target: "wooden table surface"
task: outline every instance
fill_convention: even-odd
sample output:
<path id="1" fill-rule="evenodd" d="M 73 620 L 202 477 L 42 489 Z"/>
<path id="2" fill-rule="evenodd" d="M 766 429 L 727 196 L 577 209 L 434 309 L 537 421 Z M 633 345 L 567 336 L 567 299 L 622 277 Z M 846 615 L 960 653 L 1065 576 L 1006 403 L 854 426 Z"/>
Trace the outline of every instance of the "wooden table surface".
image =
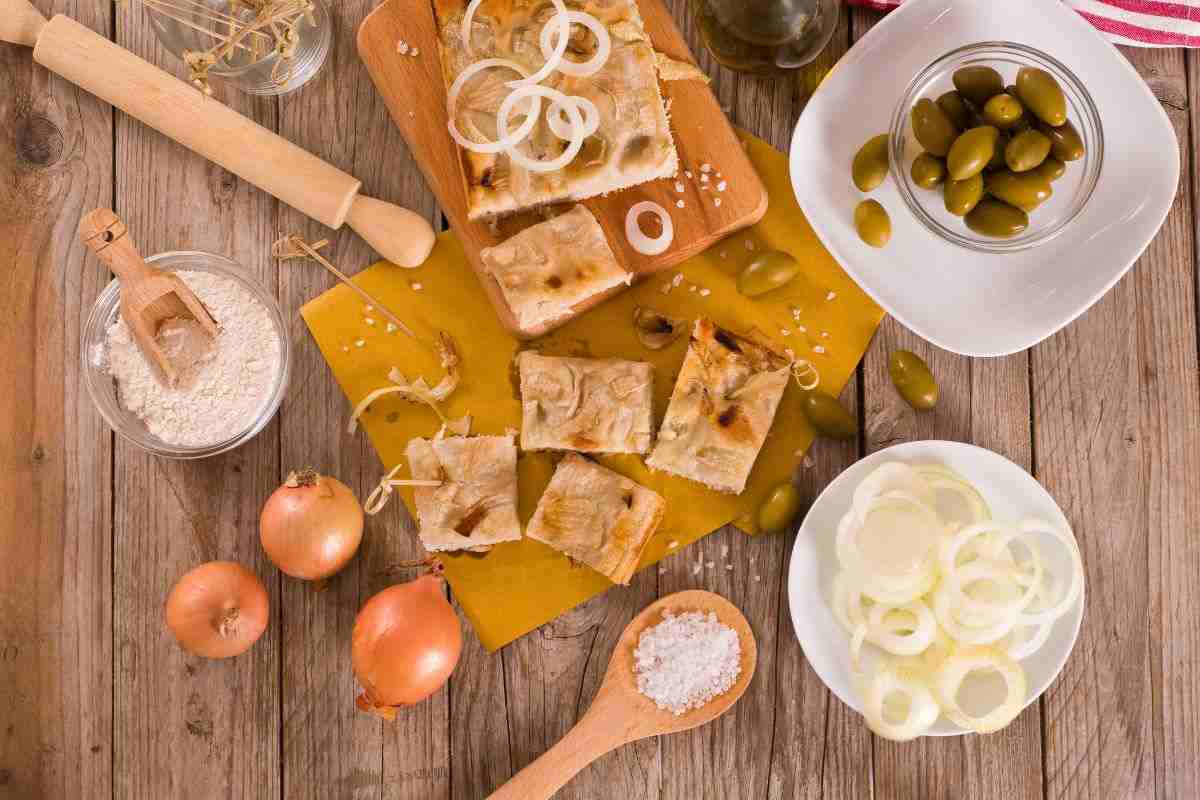
<path id="1" fill-rule="evenodd" d="M 802 489 L 809 499 L 857 457 L 902 440 L 942 438 L 978 443 L 1030 468 L 1063 506 L 1082 545 L 1088 580 L 1087 611 L 1079 643 L 1059 680 L 1003 733 L 896 744 L 874 737 L 809 669 L 790 625 L 785 595 L 790 536 L 751 538 L 727 529 L 615 589 L 489 656 L 468 631 L 462 661 L 446 689 L 387 724 L 354 709 L 350 630 L 360 604 L 391 581 L 384 568 L 420 553 L 399 504 L 370 522 L 360 555 L 323 593 L 282 577 L 264 558 L 257 537 L 258 508 L 291 467 L 312 464 L 366 494 L 382 469 L 366 438 L 345 436 L 346 403 L 296 311 L 331 283 L 316 266 L 271 260 L 270 243 L 288 232 L 318 238 L 327 231 L 30 63 L 30 51 L 0 44 L 0 669 L 0 798 L 479 798 L 558 740 L 590 704 L 618 633 L 637 611 L 660 595 L 698 586 L 722 593 L 744 611 L 759 638 L 759 673 L 731 714 L 696 731 L 625 747 L 598 761 L 561 792 L 570 798 L 1099 798 L 1200 796 L 1200 440 L 1194 211 L 1200 56 L 1178 50 L 1125 50 L 1175 123 L 1185 172 L 1167 224 L 1131 273 L 1085 316 L 1033 350 L 1002 359 L 973 361 L 935 349 L 887 319 L 842 400 L 865 422 L 859 443 L 815 445 Z M 253 442 L 223 456 L 192 464 L 156 459 L 113 437 L 79 383 L 79 326 L 108 276 L 74 239 L 81 213 L 109 203 L 129 222 L 145 253 L 192 247 L 229 254 L 276 291 L 290 321 L 296 373 L 280 414 Z M 377 0 L 338 0 L 334 50 L 320 77 L 296 94 L 274 101 L 221 90 L 223 101 L 362 178 L 369 194 L 413 207 L 440 224 L 440 214 L 354 52 L 354 29 Z M 164 628 L 162 604 L 172 582 L 192 565 L 217 558 L 238 560 L 264 576 L 273 603 L 270 630 L 248 655 L 223 663 L 185 656 Z M 800 74 L 772 82 L 718 69 L 699 47 L 685 0 L 673 0 L 674 10 L 733 120 L 782 148 L 822 72 L 878 18 L 871 12 L 847 14 L 826 56 Z M 43 12 L 64 12 L 178 74 L 180 66 L 158 46 L 141 12 L 118 11 L 101 0 L 38 0 Z M 916 415 L 899 401 L 887 378 L 886 355 L 899 346 L 921 353 L 939 377 L 944 395 L 936 412 Z M 336 262 L 355 272 L 373 259 L 365 244 L 344 231 L 334 237 Z M 725 546 L 738 569 L 690 572 L 697 556 L 718 561 Z"/>

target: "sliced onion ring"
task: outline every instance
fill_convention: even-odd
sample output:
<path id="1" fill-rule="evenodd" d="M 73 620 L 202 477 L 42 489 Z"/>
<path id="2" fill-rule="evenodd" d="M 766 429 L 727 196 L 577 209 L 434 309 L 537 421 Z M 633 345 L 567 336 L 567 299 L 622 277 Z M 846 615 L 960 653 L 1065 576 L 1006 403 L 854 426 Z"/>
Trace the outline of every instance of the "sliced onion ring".
<path id="1" fill-rule="evenodd" d="M 533 130 L 538 120 L 541 108 L 541 100 L 537 97 L 532 97 L 526 118 L 516 131 L 510 133 L 503 131 L 500 138 L 493 142 L 478 142 L 468 139 L 457 129 L 456 118 L 458 97 L 468 80 L 481 71 L 491 68 L 506 68 L 523 75 L 527 74 L 526 70 L 516 62 L 497 58 L 489 58 L 472 63 L 461 72 L 452 83 L 448 91 L 447 107 L 448 117 L 448 130 L 454 140 L 465 149 L 484 154 L 494 154 L 507 151 L 525 139 Z"/>
<path id="2" fill-rule="evenodd" d="M 1018 614 L 1012 613 L 1007 617 L 983 626 L 970 625 L 959 618 L 954 605 L 955 599 L 948 586 L 943 583 L 933 594 L 933 610 L 939 624 L 950 637 L 964 644 L 977 645 L 992 644 L 1006 636 L 1018 624 Z"/>
<path id="3" fill-rule="evenodd" d="M 944 586 L 948 587 L 969 617 L 960 615 L 965 620 L 991 621 L 1007 618 L 1011 614 L 1021 612 L 1036 599 L 1043 574 L 1043 564 L 1037 544 L 1027 532 L 991 521 L 986 521 L 968 526 L 942 542 L 939 555 L 940 567 Z M 994 542 L 996 548 L 1007 548 L 1008 543 L 1015 539 L 1020 541 L 1029 549 L 1033 566 L 1032 579 L 1019 596 L 1013 601 L 989 603 L 972 597 L 965 592 L 965 582 L 959 575 L 965 572 L 975 572 L 980 577 L 986 577 L 985 571 L 969 569 L 970 565 L 959 565 L 958 556 L 963 546 L 975 538 L 993 532 L 997 537 Z"/>
<path id="4" fill-rule="evenodd" d="M 651 201 L 642 201 L 632 206 L 627 213 L 625 223 L 625 231 L 627 239 L 634 250 L 643 255 L 656 255 L 666 251 L 670 246 L 674 237 L 673 221 L 665 209 L 660 205 Z M 649 238 L 642 230 L 638 221 L 641 214 L 649 212 L 653 214 L 659 218 L 663 228 L 662 232 L 658 238 L 654 239 Z"/>
<path id="5" fill-rule="evenodd" d="M 1038 625 L 1055 620 L 1072 608 L 1083 591 L 1084 571 L 1078 547 L 1071 535 L 1044 521 L 1031 519 L 1021 523 L 1020 529 L 1027 533 L 1047 533 L 1057 539 L 1068 551 L 1072 571 L 1067 589 L 1057 603 L 1044 611 L 1026 612 L 1020 615 L 1020 625 Z"/>
<path id="6" fill-rule="evenodd" d="M 568 11 L 563 0 L 552 0 L 557 12 L 555 16 L 548 21 L 545 27 L 549 27 L 557 22 L 556 28 L 559 32 L 559 36 L 553 51 L 539 70 L 532 75 L 507 83 L 509 87 L 514 88 L 539 84 L 564 62 L 566 48 L 569 42 L 570 22 Z"/>
<path id="7" fill-rule="evenodd" d="M 943 713 L 953 722 L 961 727 L 980 733 L 989 733 L 999 730 L 1009 724 L 1023 709 L 1027 693 L 1026 674 L 1016 662 L 998 649 L 990 647 L 971 647 L 961 649 L 952 655 L 944 662 L 935 675 L 935 689 L 942 706 Z M 1007 692 L 1004 702 L 984 715 L 977 718 L 965 712 L 958 703 L 956 696 L 962 683 L 971 672 L 989 668 L 996 670 L 1005 681 Z"/>
<path id="8" fill-rule="evenodd" d="M 568 146 L 558 158 L 547 161 L 538 161 L 523 154 L 515 144 L 504 151 L 513 162 L 532 172 L 547 172 L 556 171 L 565 167 L 576 157 L 581 149 L 585 138 L 583 134 L 584 124 L 578 107 L 570 97 L 554 89 L 533 84 L 516 87 L 502 102 L 497 115 L 497 129 L 502 137 L 508 138 L 508 119 L 516 103 L 528 96 L 543 97 L 561 104 L 567 114 L 573 129 Z"/>
<path id="9" fill-rule="evenodd" d="M 584 121 L 582 135 L 585 138 L 592 135 L 598 130 L 600 122 L 599 110 L 593 102 L 585 97 L 572 95 L 568 98 L 580 110 Z M 570 140 L 573 130 L 565 114 L 565 106 L 556 100 L 550 106 L 546 115 L 548 126 L 552 133 L 559 138 L 565 140 Z"/>
<path id="10" fill-rule="evenodd" d="M 929 688 L 914 676 L 889 665 L 881 665 L 874 674 L 866 679 L 863 689 L 864 715 L 871 728 L 880 735 L 895 741 L 905 741 L 913 739 L 927 731 L 936 720 L 940 712 L 937 702 Z M 887 719 L 884 708 L 889 696 L 899 692 L 907 696 L 909 701 L 907 712 L 901 722 L 893 722 Z"/>
<path id="11" fill-rule="evenodd" d="M 475 14 L 483 0 L 470 0 L 470 2 L 465 10 L 461 26 L 461 36 L 465 52 L 468 57 L 473 58 L 474 55 L 471 44 L 471 24 Z"/>
<path id="12" fill-rule="evenodd" d="M 563 57 L 556 67 L 563 74 L 579 77 L 587 77 L 599 71 L 607 61 L 611 52 L 611 38 L 606 28 L 596 17 L 584 12 L 572 10 L 567 13 L 568 22 L 567 35 L 569 39 L 569 23 L 577 23 L 583 25 L 594 33 L 598 41 L 597 51 L 588 61 L 576 62 Z M 553 18 L 543 26 L 539 39 L 539 44 L 543 57 L 549 61 L 553 55 L 551 39 L 559 27 L 552 26 Z"/>
<path id="13" fill-rule="evenodd" d="M 937 632 L 937 623 L 933 613 L 923 602 L 917 600 L 902 606 L 889 606 L 878 603 L 870 609 L 868 616 L 869 639 L 872 643 L 891 654 L 902 656 L 911 656 L 921 654 L 934 642 Z M 908 634 L 898 634 L 896 623 L 888 623 L 888 616 L 894 613 L 901 613 L 916 619 Z M 908 627 L 907 621 L 903 626 Z"/>

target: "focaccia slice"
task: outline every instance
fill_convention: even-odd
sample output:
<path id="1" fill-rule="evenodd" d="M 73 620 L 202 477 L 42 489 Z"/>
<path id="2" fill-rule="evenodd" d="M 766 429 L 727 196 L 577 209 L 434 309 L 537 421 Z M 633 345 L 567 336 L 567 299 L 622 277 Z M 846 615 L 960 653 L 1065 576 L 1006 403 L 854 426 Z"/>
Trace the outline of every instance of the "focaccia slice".
<path id="1" fill-rule="evenodd" d="M 647 363 L 617 359 L 596 359 L 542 356 L 529 350 L 518 355 L 522 410 L 521 448 L 525 450 L 551 449 L 603 453 L 646 453 L 652 441 L 653 391 L 653 366 Z"/>
<path id="2" fill-rule="evenodd" d="M 694 480 L 724 492 L 741 493 L 769 430 L 790 375 L 790 360 L 768 347 L 718 327 L 711 320 L 697 319 L 686 355 L 653 450 L 646 462 L 650 467 Z"/>
<path id="3" fill-rule="evenodd" d="M 532 171 L 512 162 L 508 154 L 475 153 L 455 145 L 461 157 L 467 192 L 469 218 L 475 220 L 507 215 L 555 202 L 584 199 L 675 174 L 678 160 L 656 71 L 656 59 L 635 0 L 572 0 L 567 7 L 594 15 L 609 31 L 612 49 L 601 70 L 589 76 L 569 76 L 555 70 L 541 85 L 590 100 L 599 112 L 599 128 L 585 139 L 579 154 L 562 169 L 548 172 Z M 531 75 L 545 64 L 539 42 L 543 27 L 556 14 L 553 4 L 544 0 L 484 0 L 473 15 L 469 51 L 462 37 L 462 22 L 468 0 L 433 0 L 444 79 L 447 88 L 470 63 L 487 58 L 499 58 L 518 63 Z M 497 141 L 497 111 L 519 76 L 509 69 L 493 68 L 469 78 L 460 95 L 455 116 L 458 131 L 474 141 Z M 526 156 L 544 162 L 558 158 L 569 144 L 551 132 L 545 116 L 549 101 L 542 101 L 540 118 L 529 137 L 519 145 Z M 590 60 L 597 46 L 595 35 L 580 25 L 573 25 L 566 57 L 579 62 Z M 515 113 L 509 123 L 514 130 L 522 118 Z"/>
<path id="4" fill-rule="evenodd" d="M 429 552 L 460 550 L 485 551 L 496 543 L 521 539 L 521 528 L 517 513 L 517 450 L 512 436 L 456 436 L 442 439 L 413 439 L 408 443 L 406 453 L 414 480 L 443 480 L 440 487 L 417 487 L 414 492 L 420 540 Z"/>
<path id="5" fill-rule="evenodd" d="M 667 504 L 660 495 L 615 472 L 574 453 L 566 455 L 559 464 L 549 485 L 543 494 L 527 530 L 529 537 L 542 542 L 603 574 L 615 583 L 628 584 L 646 545 L 663 518 Z"/>
<path id="6" fill-rule="evenodd" d="M 591 211 L 582 206 L 576 206 L 568 212 L 536 224 L 516 234 L 501 244 L 482 250 L 480 256 L 486 271 L 495 278 L 522 332 L 533 332 L 543 325 L 557 321 L 571 314 L 576 305 L 616 287 L 629 285 L 634 277 L 618 263 L 600 225 Z"/>

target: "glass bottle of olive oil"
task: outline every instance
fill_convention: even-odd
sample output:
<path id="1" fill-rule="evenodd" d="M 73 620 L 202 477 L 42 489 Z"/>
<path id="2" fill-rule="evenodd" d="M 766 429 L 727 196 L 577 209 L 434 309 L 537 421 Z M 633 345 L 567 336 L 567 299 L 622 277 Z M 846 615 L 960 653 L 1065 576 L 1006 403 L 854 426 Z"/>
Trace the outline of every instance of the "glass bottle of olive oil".
<path id="1" fill-rule="evenodd" d="M 828 43 L 839 20 L 840 0 L 690 0 L 697 24 L 706 47 L 718 62 L 732 69 L 748 73 L 771 74 L 798 68 L 815 58 Z"/>

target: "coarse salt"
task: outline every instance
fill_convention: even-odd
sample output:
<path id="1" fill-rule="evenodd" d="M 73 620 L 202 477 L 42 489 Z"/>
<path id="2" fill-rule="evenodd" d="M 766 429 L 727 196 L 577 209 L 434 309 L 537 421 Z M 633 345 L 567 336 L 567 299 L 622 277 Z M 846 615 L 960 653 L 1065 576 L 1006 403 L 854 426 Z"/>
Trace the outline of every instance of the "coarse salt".
<path id="1" fill-rule="evenodd" d="M 722 180 L 717 183 L 716 187 L 718 192 L 724 192 L 727 187 L 727 182 L 724 180 Z"/>
<path id="2" fill-rule="evenodd" d="M 713 203 L 715 207 L 719 207 L 721 206 L 722 202 L 721 198 L 714 198 Z"/>
<path id="3" fill-rule="evenodd" d="M 678 547 L 679 543 L 677 540 L 671 540 L 667 542 L 667 547 L 672 549 Z"/>
<path id="4" fill-rule="evenodd" d="M 369 326 L 372 326 L 376 324 L 374 319 L 370 317 L 364 317 L 364 323 Z"/>
<path id="5" fill-rule="evenodd" d="M 687 170 L 685 170 L 685 177 L 690 180 L 694 177 L 692 172 Z"/>
<path id="6" fill-rule="evenodd" d="M 712 171 L 712 168 L 710 164 L 706 162 L 701 164 L 700 169 L 702 173 L 707 173 Z"/>
<path id="7" fill-rule="evenodd" d="M 360 339 L 355 340 L 354 345 L 359 348 L 361 348 L 365 346 L 365 340 L 364 340 L 360 338 Z"/>
<path id="8" fill-rule="evenodd" d="M 681 209 L 685 207 L 685 201 L 681 199 L 676 201 L 676 206 Z"/>
<path id="9" fill-rule="evenodd" d="M 672 279 L 672 287 L 678 287 L 683 281 L 684 277 L 682 273 L 676 273 Z"/>
<path id="10" fill-rule="evenodd" d="M 397 330 L 397 326 L 393 323 L 389 322 L 386 325 L 386 333 L 393 333 Z"/>
<path id="11" fill-rule="evenodd" d="M 666 611 L 661 622 L 643 631 L 634 652 L 634 671 L 639 691 L 661 708 L 679 716 L 690 709 L 699 708 L 734 686 L 741 672 L 741 648 L 737 632 L 717 619 L 716 613 L 688 612 L 676 615 Z"/>
<path id="12" fill-rule="evenodd" d="M 406 41 L 402 40 L 398 40 L 396 51 L 402 55 L 408 55 L 410 48 Z"/>
<path id="13" fill-rule="evenodd" d="M 411 282 L 411 288 L 415 291 L 422 291 L 423 287 L 422 283 L 418 282 Z"/>
<path id="14" fill-rule="evenodd" d="M 821 345 L 817 345 L 813 347 L 813 351 L 818 354 L 824 354 L 827 350 Z"/>
<path id="15" fill-rule="evenodd" d="M 706 297 L 711 294 L 711 290 L 707 288 L 700 288 L 699 293 L 702 297 Z"/>
<path id="16" fill-rule="evenodd" d="M 826 301 L 831 301 L 835 299 L 837 295 L 835 291 L 829 291 L 826 296 Z"/>
<path id="17" fill-rule="evenodd" d="M 674 186 L 676 193 L 682 193 L 685 188 L 683 182 L 676 182 Z"/>

